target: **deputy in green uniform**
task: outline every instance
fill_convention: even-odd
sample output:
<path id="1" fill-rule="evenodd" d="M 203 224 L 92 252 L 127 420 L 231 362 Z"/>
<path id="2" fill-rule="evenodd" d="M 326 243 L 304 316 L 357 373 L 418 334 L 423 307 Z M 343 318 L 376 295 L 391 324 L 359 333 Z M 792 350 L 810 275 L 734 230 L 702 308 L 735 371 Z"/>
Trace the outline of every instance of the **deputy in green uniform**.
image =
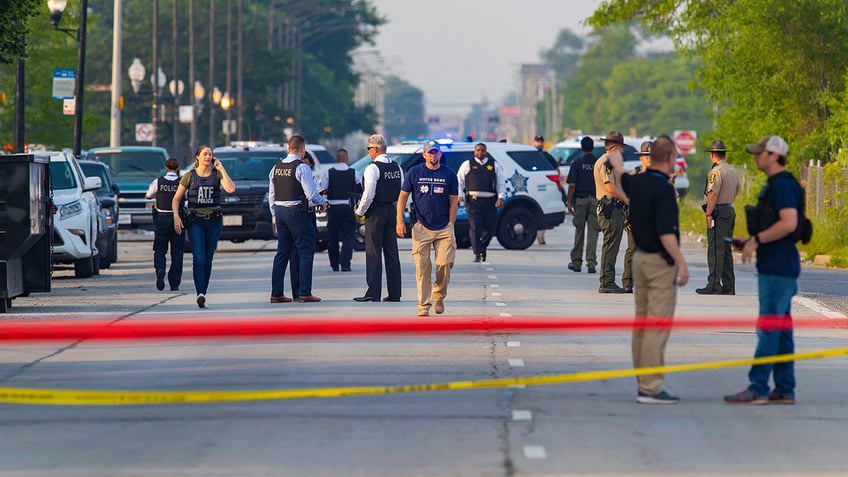
<path id="1" fill-rule="evenodd" d="M 596 197 L 598 201 L 598 220 L 603 236 L 599 293 L 627 293 L 626 289 L 617 285 L 615 281 L 615 267 L 624 228 L 625 214 L 625 208 L 629 203 L 628 198 L 621 189 L 621 178 L 624 171 L 622 153 L 624 149 L 624 137 L 619 131 L 612 131 L 604 138 L 605 153 L 596 162 L 593 170 L 596 188 Z"/>
<path id="2" fill-rule="evenodd" d="M 736 214 L 732 204 L 740 190 L 741 186 L 735 169 L 725 161 L 726 147 L 722 140 L 715 140 L 711 144 L 709 152 L 713 165 L 708 173 L 704 195 L 706 201 L 702 207 L 705 212 L 708 246 L 707 258 L 709 270 L 708 280 L 705 287 L 696 289 L 696 293 L 708 295 L 712 294 L 735 295 L 735 279 L 731 246 L 731 239 L 734 230 Z"/>

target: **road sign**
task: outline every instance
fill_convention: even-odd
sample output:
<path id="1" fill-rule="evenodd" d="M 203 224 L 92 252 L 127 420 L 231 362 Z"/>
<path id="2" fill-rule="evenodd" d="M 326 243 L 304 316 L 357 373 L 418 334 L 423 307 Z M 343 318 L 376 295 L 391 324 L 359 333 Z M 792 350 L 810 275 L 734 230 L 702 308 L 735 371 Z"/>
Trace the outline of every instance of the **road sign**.
<path id="1" fill-rule="evenodd" d="M 678 130 L 673 132 L 675 133 L 673 138 L 678 148 L 678 152 L 682 155 L 694 154 L 696 150 L 695 146 L 697 138 L 697 131 L 693 130 Z"/>
<path id="2" fill-rule="evenodd" d="M 75 110 L 76 102 L 74 98 L 69 99 L 63 99 L 63 115 L 75 115 Z"/>
<path id="3" fill-rule="evenodd" d="M 69 99 L 74 97 L 75 79 L 75 70 L 71 69 L 54 69 L 53 76 L 53 88 L 52 93 L 53 99 L 63 100 L 64 99 Z"/>
<path id="4" fill-rule="evenodd" d="M 137 142 L 152 142 L 153 138 L 153 127 L 151 123 L 137 123 L 135 127 L 135 138 Z"/>

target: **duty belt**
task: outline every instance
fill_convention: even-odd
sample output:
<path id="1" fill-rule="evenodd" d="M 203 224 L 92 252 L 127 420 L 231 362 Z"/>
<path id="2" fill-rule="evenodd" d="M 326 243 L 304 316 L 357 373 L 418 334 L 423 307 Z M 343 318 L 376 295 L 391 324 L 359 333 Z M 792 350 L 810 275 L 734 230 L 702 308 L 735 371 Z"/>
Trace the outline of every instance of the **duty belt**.
<path id="1" fill-rule="evenodd" d="M 724 203 L 722 204 L 717 204 L 713 207 L 717 209 L 720 208 L 732 208 L 734 204 L 730 203 Z"/>

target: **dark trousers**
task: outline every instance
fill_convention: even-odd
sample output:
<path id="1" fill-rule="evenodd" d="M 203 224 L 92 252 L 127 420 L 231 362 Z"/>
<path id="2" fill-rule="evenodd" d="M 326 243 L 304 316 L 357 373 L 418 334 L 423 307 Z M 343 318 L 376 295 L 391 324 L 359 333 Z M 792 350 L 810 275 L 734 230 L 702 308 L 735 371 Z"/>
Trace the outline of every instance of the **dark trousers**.
<path id="1" fill-rule="evenodd" d="M 707 255 L 709 272 L 707 288 L 722 292 L 735 292 L 735 278 L 731 244 L 724 239 L 732 237 L 735 224 L 735 210 L 731 207 L 717 208 L 714 227 L 707 231 L 708 249 Z"/>
<path id="2" fill-rule="evenodd" d="M 301 296 L 299 292 L 300 288 L 300 257 L 298 253 L 290 253 L 289 266 L 291 289 L 293 298 L 297 298 Z M 317 237 L 317 217 L 315 212 L 313 211 L 308 212 L 310 222 L 315 230 L 316 235 Z M 313 250 L 313 258 L 314 256 L 314 248 Z"/>
<path id="3" fill-rule="evenodd" d="M 474 255 L 485 255 L 492 238 L 496 234 L 497 218 L 497 208 L 494 206 L 497 201 L 497 197 L 491 197 L 483 198 L 479 197 L 475 199 L 468 197 L 465 202 L 467 215 L 469 222 L 469 236 Z"/>
<path id="4" fill-rule="evenodd" d="M 334 270 L 350 268 L 353 251 L 353 246 L 356 224 L 356 218 L 351 205 L 332 205 L 327 208 L 327 229 L 329 238 L 328 249 L 328 254 L 331 267 Z"/>
<path id="5" fill-rule="evenodd" d="M 157 213 L 154 222 L 154 238 L 153 242 L 154 260 L 154 268 L 158 270 L 166 268 L 166 254 L 170 247 L 170 252 L 171 264 L 167 274 L 168 282 L 171 288 L 178 288 L 180 284 L 183 270 L 183 262 L 185 243 L 185 232 L 177 234 L 174 229 L 173 215 L 169 213 Z"/>
<path id="6" fill-rule="evenodd" d="M 219 237 L 221 233 L 223 225 L 221 219 L 201 218 L 195 217 L 192 222 L 189 228 L 188 233 L 192 248 L 193 276 L 196 292 L 198 294 L 206 294 L 211 277 L 212 268 L 212 264 Z"/>
<path id="7" fill-rule="evenodd" d="M 306 210 L 276 206 L 274 210 L 277 230 L 277 251 L 274 258 L 272 270 L 272 296 L 284 296 L 284 277 L 286 269 L 293 254 L 298 255 L 299 262 L 297 266 L 300 281 L 297 290 L 293 290 L 293 295 L 300 296 L 310 296 L 312 292 L 312 269 L 315 246 L 315 228 L 312 224 Z"/>
<path id="8" fill-rule="evenodd" d="M 382 293 L 382 277 L 383 259 L 385 259 L 387 289 L 389 298 L 401 298 L 401 271 L 396 232 L 396 207 L 392 204 L 385 205 L 372 205 L 368 212 L 365 228 L 366 254 L 366 280 L 368 287 L 365 296 L 380 298 Z"/>

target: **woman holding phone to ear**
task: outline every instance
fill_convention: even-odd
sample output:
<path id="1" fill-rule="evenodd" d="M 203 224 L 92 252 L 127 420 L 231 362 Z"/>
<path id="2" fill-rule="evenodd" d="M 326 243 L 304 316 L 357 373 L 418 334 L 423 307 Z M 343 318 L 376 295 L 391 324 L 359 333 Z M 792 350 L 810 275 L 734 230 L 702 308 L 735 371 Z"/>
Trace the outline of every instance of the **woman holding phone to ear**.
<path id="1" fill-rule="evenodd" d="M 211 275 L 213 257 L 222 228 L 221 187 L 228 193 L 233 193 L 236 187 L 221 162 L 212 156 L 211 146 L 202 145 L 196 151 L 194 168 L 182 176 L 172 203 L 173 210 L 179 210 L 184 196 L 188 190 L 188 224 L 184 226 L 181 214 L 174 214 L 174 227 L 177 234 L 187 227 L 193 258 L 193 276 L 197 297 L 196 301 L 199 308 L 206 308 L 206 295 Z"/>

